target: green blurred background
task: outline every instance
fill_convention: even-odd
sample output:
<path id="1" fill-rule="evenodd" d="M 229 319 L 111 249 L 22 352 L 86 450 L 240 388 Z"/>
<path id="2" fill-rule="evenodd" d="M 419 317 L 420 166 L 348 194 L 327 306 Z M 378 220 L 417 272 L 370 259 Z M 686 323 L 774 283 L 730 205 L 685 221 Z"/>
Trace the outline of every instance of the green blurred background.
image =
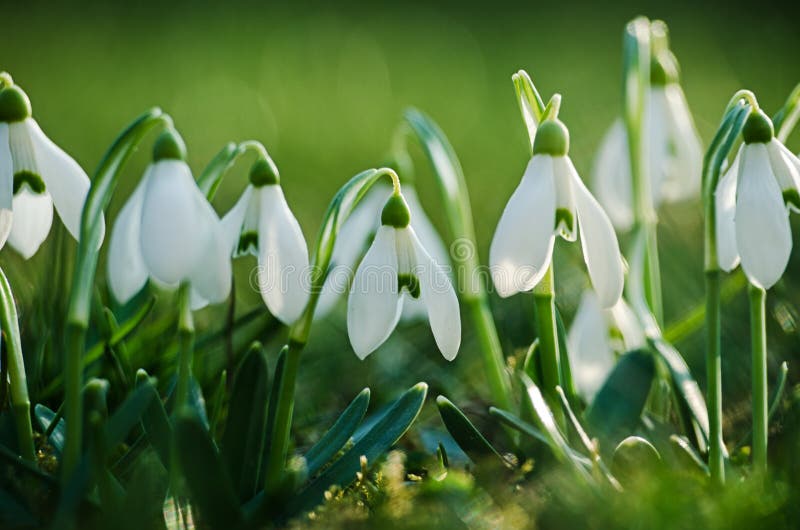
<path id="1" fill-rule="evenodd" d="M 119 130 L 144 109 L 157 104 L 171 114 L 188 145 L 190 164 L 197 173 L 225 142 L 256 138 L 265 144 L 280 168 L 286 195 L 311 245 L 327 203 L 341 184 L 360 170 L 381 164 L 404 108 L 412 104 L 430 114 L 448 135 L 463 164 L 471 194 L 481 255 L 486 260 L 490 238 L 501 212 L 526 163 L 528 151 L 510 77 L 517 69 L 526 68 L 546 98 L 556 91 L 564 95 L 561 117 L 571 129 L 573 161 L 586 179 L 602 135 L 620 109 L 621 36 L 624 23 L 639 13 L 668 22 L 673 50 L 681 63 L 683 84 L 701 136 L 708 142 L 730 95 L 739 88 L 753 89 L 768 112 L 776 111 L 800 77 L 800 32 L 792 14 L 765 4 L 673 2 L 663 6 L 653 2 L 574 3 L 350 2 L 299 2 L 280 7 L 261 3 L 84 3 L 68 5 L 1 2 L 0 7 L 0 63 L 30 95 L 36 117 L 46 132 L 91 172 Z M 485 391 L 468 319 L 459 360 L 450 366 L 438 356 L 426 325 L 411 326 L 362 364 L 349 349 L 342 311 L 316 329 L 304 360 L 298 425 L 310 424 L 320 410 L 331 412 L 366 384 L 382 390 L 382 400 L 422 378 L 439 391 L 471 398 Z M 702 258 L 699 204 L 695 202 L 662 209 L 661 247 L 668 322 L 677 320 L 702 301 Z M 746 418 L 749 372 L 746 298 L 741 291 L 725 308 L 725 386 L 729 419 Z M 770 298 L 771 374 L 782 359 L 797 359 L 798 258 L 794 256 L 786 279 Z M 521 295 L 509 301 L 492 300 L 508 356 L 526 346 L 532 338 L 529 298 Z M 566 316 L 571 315 L 586 281 L 577 244 L 558 246 L 558 301 Z M 437 226 L 445 230 L 435 189 L 424 159 L 415 151 L 420 194 Z M 226 180 L 214 206 L 223 214 L 244 186 L 247 166 L 241 163 Z M 678 343 L 701 384 L 704 379 L 702 332 Z M 238 263 L 238 313 L 258 306 L 260 300 L 247 286 L 246 276 L 254 262 Z M 117 211 L 147 162 L 149 148 L 141 149 L 111 205 Z M 203 327 L 219 328 L 226 308 L 212 308 L 200 316 Z M 48 271 L 50 242 L 33 260 L 34 266 Z M 2 251 L 4 260 L 16 261 L 10 250 Z M 797 134 L 789 145 L 800 150 Z"/>

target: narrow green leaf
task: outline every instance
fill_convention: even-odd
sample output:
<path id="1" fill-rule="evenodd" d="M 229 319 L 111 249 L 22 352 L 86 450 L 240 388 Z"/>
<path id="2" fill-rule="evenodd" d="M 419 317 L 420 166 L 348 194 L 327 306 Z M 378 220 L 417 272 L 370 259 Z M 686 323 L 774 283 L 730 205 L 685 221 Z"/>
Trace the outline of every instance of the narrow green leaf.
<path id="1" fill-rule="evenodd" d="M 58 422 L 55 426 L 51 424 L 57 419 L 57 414 L 46 406 L 41 404 L 37 404 L 34 408 L 34 414 L 42 430 L 46 432 L 52 428 L 52 431 L 47 440 L 53 448 L 56 455 L 60 455 L 63 449 L 66 425 L 63 418 L 58 418 Z"/>
<path id="2" fill-rule="evenodd" d="M 230 528 L 235 529 L 243 527 L 243 518 L 231 479 L 205 427 L 192 411 L 184 409 L 178 412 L 175 419 L 175 432 L 178 460 L 194 505 L 199 509 L 202 519 L 209 528 Z"/>
<path id="3" fill-rule="evenodd" d="M 147 381 L 137 387 L 109 418 L 106 427 L 106 439 L 107 447 L 111 450 L 117 445 L 123 442 L 132 428 L 140 422 L 144 413 L 156 395 L 152 382 Z"/>
<path id="4" fill-rule="evenodd" d="M 324 493 L 335 483 L 345 488 L 356 479 L 356 474 L 361 468 L 361 457 L 364 456 L 369 464 L 373 463 L 400 439 L 417 417 L 424 403 L 428 388 L 426 383 L 418 383 L 403 394 L 365 436 L 358 441 L 353 447 L 290 500 L 285 514 L 291 515 L 301 511 L 311 509 L 322 501 Z"/>
<path id="5" fill-rule="evenodd" d="M 489 457 L 496 457 L 505 465 L 505 461 L 500 454 L 478 430 L 458 407 L 445 397 L 440 395 L 436 399 L 438 409 L 443 422 L 448 431 L 459 446 L 475 463 L 483 462 Z"/>
<path id="6" fill-rule="evenodd" d="M 268 410 L 269 380 L 268 365 L 266 355 L 259 343 L 255 343 L 249 350 L 235 376 L 231 393 L 226 424 L 221 444 L 221 454 L 232 479 L 240 500 L 248 500 L 256 494 L 260 460 L 263 454 Z"/>
<path id="7" fill-rule="evenodd" d="M 226 171 L 234 162 L 242 150 L 234 142 L 229 142 L 220 150 L 204 169 L 197 180 L 198 186 L 206 196 L 208 200 L 213 199 Z"/>
<path id="8" fill-rule="evenodd" d="M 154 449 L 165 469 L 170 469 L 172 430 L 171 424 L 161 399 L 154 384 L 145 385 L 149 380 L 147 373 L 143 370 L 137 371 L 137 387 L 144 386 L 148 389 L 152 396 L 147 407 L 142 414 L 141 419 L 143 428 L 151 445 Z"/>
<path id="9" fill-rule="evenodd" d="M 274 373 L 273 382 L 269 398 L 267 423 L 265 437 L 264 451 L 262 455 L 259 471 L 259 481 L 262 481 L 265 476 L 268 459 L 273 436 L 272 435 L 275 420 L 280 388 L 284 374 L 285 361 L 288 347 L 284 346 L 280 351 L 277 359 Z"/>
<path id="10" fill-rule="evenodd" d="M 559 310 L 556 306 L 555 310 L 557 330 L 557 335 L 559 346 L 559 365 L 561 386 L 569 403 L 573 406 L 580 402 L 572 375 L 570 357 L 569 357 L 565 326 Z"/>
<path id="11" fill-rule="evenodd" d="M 635 350 L 621 356 L 612 371 L 595 397 L 586 414 L 586 422 L 592 432 L 599 438 L 601 449 L 610 451 L 623 439 L 633 433 L 639 424 L 655 374 L 655 365 L 653 356 L 649 351 Z"/>
<path id="12" fill-rule="evenodd" d="M 512 413 L 495 407 L 490 407 L 489 411 L 490 415 L 496 418 L 504 424 L 534 439 L 547 445 L 550 445 L 551 440 L 535 427 Z"/>
<path id="13" fill-rule="evenodd" d="M 363 419 L 368 407 L 370 398 L 370 389 L 365 387 L 353 400 L 342 413 L 331 428 L 322 436 L 318 442 L 308 450 L 305 456 L 309 476 L 313 476 L 345 446 Z"/>
<path id="14" fill-rule="evenodd" d="M 686 437 L 672 434 L 669 439 L 674 452 L 678 457 L 689 469 L 693 469 L 706 476 L 710 476 L 709 468 L 702 458 L 697 453 L 694 448 Z"/>

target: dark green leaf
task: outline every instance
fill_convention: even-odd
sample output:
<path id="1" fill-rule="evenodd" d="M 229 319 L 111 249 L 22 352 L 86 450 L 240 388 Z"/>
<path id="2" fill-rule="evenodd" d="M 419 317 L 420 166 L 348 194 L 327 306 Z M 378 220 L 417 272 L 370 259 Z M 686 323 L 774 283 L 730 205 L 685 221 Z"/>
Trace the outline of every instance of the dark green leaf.
<path id="1" fill-rule="evenodd" d="M 324 492 L 335 484 L 346 487 L 356 479 L 356 474 L 361 468 L 361 456 L 366 457 L 368 463 L 372 464 L 398 441 L 414 421 L 422 408 L 427 392 L 427 383 L 418 383 L 402 395 L 391 407 L 376 425 L 348 451 L 289 501 L 286 512 L 289 515 L 305 510 L 311 509 L 322 501 Z"/>
<path id="2" fill-rule="evenodd" d="M 267 358 L 260 344 L 256 343 L 251 347 L 237 372 L 232 388 L 227 420 L 221 444 L 221 454 L 241 500 L 251 499 L 257 492 L 258 474 L 263 453 L 268 412 L 269 377 Z"/>
<path id="3" fill-rule="evenodd" d="M 243 518 L 232 482 L 213 443 L 205 427 L 192 411 L 184 409 L 177 414 L 175 420 L 175 431 L 178 457 L 181 469 L 194 504 L 199 510 L 203 521 L 209 528 L 242 528 Z"/>
<path id="4" fill-rule="evenodd" d="M 476 463 L 484 461 L 488 457 L 497 457 L 504 465 L 505 462 L 500 454 L 477 429 L 457 406 L 445 397 L 440 395 L 436 400 L 440 415 L 444 424 L 448 431 L 464 452 Z"/>
<path id="5" fill-rule="evenodd" d="M 144 413 L 147 409 L 153 399 L 157 398 L 157 394 L 151 382 L 147 381 L 138 386 L 110 417 L 106 426 L 106 441 L 107 445 L 110 450 L 120 443 L 124 441 L 131 429 L 141 421 Z"/>
<path id="6" fill-rule="evenodd" d="M 313 476 L 341 450 L 350 439 L 363 419 L 368 407 L 370 398 L 370 389 L 365 387 L 347 407 L 332 426 L 315 445 L 310 448 L 305 455 L 308 475 Z"/>
<path id="7" fill-rule="evenodd" d="M 599 438 L 602 450 L 611 450 L 624 438 L 632 434 L 638 426 L 652 383 L 655 371 L 654 357 L 649 351 L 635 350 L 622 355 L 594 399 L 586 414 L 587 424 L 591 432 Z"/>
<path id="8" fill-rule="evenodd" d="M 53 448 L 56 455 L 60 455 L 63 449 L 66 425 L 63 418 L 59 418 L 57 424 L 52 427 L 52 431 L 48 439 L 48 441 Z M 51 428 L 52 423 L 56 418 L 57 414 L 43 404 L 37 404 L 34 409 L 34 414 L 42 430 L 46 432 Z"/>
<path id="9" fill-rule="evenodd" d="M 162 463 L 165 469 L 170 469 L 171 449 L 172 429 L 171 424 L 163 404 L 157 390 L 154 385 L 151 384 L 146 386 L 149 390 L 152 396 L 147 407 L 144 411 L 141 417 L 142 425 L 149 441 Z M 147 380 L 147 373 L 140 369 L 137 375 L 137 387 L 144 385 Z"/>

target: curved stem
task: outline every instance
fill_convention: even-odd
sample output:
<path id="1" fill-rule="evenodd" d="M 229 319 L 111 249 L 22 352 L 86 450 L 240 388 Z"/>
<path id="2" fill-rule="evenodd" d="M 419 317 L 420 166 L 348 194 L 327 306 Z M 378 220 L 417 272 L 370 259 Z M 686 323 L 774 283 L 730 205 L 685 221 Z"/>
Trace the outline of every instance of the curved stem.
<path id="1" fill-rule="evenodd" d="M 542 386 L 543 394 L 554 415 L 560 426 L 565 426 L 563 414 L 556 388 L 561 385 L 559 360 L 560 360 L 557 325 L 555 310 L 554 273 L 553 264 L 551 263 L 544 277 L 536 286 L 533 291 L 542 373 Z"/>
<path id="2" fill-rule="evenodd" d="M 707 396 L 707 403 L 709 422 L 709 466 L 713 482 L 718 485 L 723 485 L 725 480 L 724 455 L 723 451 L 724 443 L 722 429 L 722 389 L 720 331 L 720 270 L 711 270 L 705 272 L 706 294 L 706 325 L 707 329 L 706 344 Z"/>
<path id="3" fill-rule="evenodd" d="M 751 337 L 752 363 L 752 393 L 753 437 L 753 470 L 755 474 L 762 476 L 767 472 L 768 415 L 767 376 L 766 316 L 765 311 L 766 292 L 763 288 L 750 284 L 749 289 Z"/>

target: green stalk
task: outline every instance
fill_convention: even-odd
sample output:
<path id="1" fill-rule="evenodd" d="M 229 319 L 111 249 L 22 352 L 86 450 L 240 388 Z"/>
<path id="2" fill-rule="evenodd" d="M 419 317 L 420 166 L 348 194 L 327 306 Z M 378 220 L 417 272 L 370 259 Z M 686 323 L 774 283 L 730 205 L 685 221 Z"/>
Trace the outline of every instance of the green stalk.
<path id="1" fill-rule="evenodd" d="M 709 421 L 709 466 L 713 482 L 718 485 L 723 485 L 725 481 L 724 454 L 722 449 L 724 445 L 722 429 L 722 393 L 720 307 L 720 270 L 706 270 L 705 276 L 706 296 L 706 325 L 707 329 L 706 346 L 707 392 L 706 397 Z"/>
<path id="2" fill-rule="evenodd" d="M 3 331 L 4 338 L 6 345 L 10 397 L 16 426 L 20 453 L 23 458 L 31 462 L 36 462 L 35 450 L 30 412 L 30 402 L 27 385 L 23 354 L 21 346 L 17 311 L 10 285 L 2 269 L 0 269 L 0 327 Z"/>
<path id="3" fill-rule="evenodd" d="M 122 168 L 144 136 L 158 124 L 171 124 L 171 118 L 155 107 L 139 117 L 124 130 L 107 151 L 94 175 L 82 212 L 80 236 L 73 273 L 65 334 L 64 370 L 65 401 L 64 406 L 66 423 L 65 446 L 62 454 L 61 471 L 62 484 L 68 484 L 82 453 L 83 404 L 81 393 L 83 382 L 82 362 L 89 320 L 94 281 L 98 262 L 103 212 L 110 201 Z"/>
<path id="4" fill-rule="evenodd" d="M 178 324 L 179 342 L 179 361 L 175 394 L 175 403 L 174 412 L 178 412 L 188 401 L 190 390 L 194 352 L 194 324 L 190 301 L 190 287 L 188 283 L 182 283 L 178 292 L 178 302 L 179 320 Z"/>
<path id="5" fill-rule="evenodd" d="M 544 277 L 534 288 L 533 292 L 537 325 L 542 373 L 542 390 L 546 401 L 560 425 L 564 426 L 564 417 L 556 387 L 561 386 L 559 361 L 560 357 L 559 350 L 557 324 L 555 311 L 554 274 L 553 266 L 551 262 Z"/>
<path id="6" fill-rule="evenodd" d="M 755 474 L 763 476 L 767 470 L 768 415 L 767 376 L 766 316 L 765 312 L 766 292 L 763 288 L 750 284 L 749 289 L 752 362 L 752 393 L 753 437 L 753 470 Z"/>
<path id="7" fill-rule="evenodd" d="M 510 388 L 509 379 L 503 361 L 502 348 L 492 316 L 485 297 L 465 299 L 464 301 L 469 308 L 474 326 L 481 348 L 483 364 L 491 395 L 497 407 L 511 410 Z"/>

